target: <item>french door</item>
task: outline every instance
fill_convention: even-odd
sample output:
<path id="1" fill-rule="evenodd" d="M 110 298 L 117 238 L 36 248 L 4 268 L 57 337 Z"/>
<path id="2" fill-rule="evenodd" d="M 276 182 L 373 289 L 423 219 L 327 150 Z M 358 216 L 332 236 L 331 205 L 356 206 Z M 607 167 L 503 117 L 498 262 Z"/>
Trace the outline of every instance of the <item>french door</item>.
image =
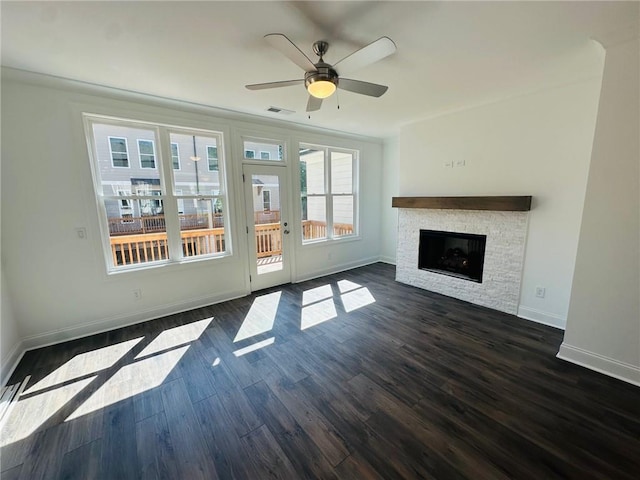
<path id="1" fill-rule="evenodd" d="M 291 222 L 287 209 L 288 205 L 286 174 L 286 168 L 281 166 L 259 165 L 243 165 L 244 191 L 245 195 L 251 286 L 252 291 L 291 282 L 290 254 Z"/>

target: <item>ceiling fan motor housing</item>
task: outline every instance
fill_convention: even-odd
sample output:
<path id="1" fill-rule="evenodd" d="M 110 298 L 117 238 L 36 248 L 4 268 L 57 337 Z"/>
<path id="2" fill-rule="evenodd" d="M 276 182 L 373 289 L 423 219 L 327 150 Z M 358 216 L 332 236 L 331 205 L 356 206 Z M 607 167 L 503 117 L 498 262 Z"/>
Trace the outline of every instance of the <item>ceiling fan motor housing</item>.
<path id="1" fill-rule="evenodd" d="M 318 81 L 327 81 L 333 83 L 337 88 L 339 78 L 337 72 L 328 64 L 323 62 L 319 62 L 315 64 L 317 71 L 310 71 L 305 73 L 305 87 L 307 87 L 311 84 Z"/>

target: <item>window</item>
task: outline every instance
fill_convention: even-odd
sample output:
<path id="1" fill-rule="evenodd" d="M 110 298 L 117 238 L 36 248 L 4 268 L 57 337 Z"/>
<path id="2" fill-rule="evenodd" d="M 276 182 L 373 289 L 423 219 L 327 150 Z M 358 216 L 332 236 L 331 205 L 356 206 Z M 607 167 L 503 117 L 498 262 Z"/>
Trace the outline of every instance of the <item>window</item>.
<path id="1" fill-rule="evenodd" d="M 207 146 L 207 151 L 208 167 L 209 171 L 219 171 L 218 160 L 217 146 Z"/>
<path id="2" fill-rule="evenodd" d="M 255 159 L 280 162 L 284 160 L 283 151 L 284 153 L 283 143 L 276 140 L 272 140 L 251 138 L 245 138 L 243 142 L 244 157 L 247 159 Z M 259 156 L 255 156 L 257 151 Z"/>
<path id="3" fill-rule="evenodd" d="M 226 218 L 227 201 L 223 159 L 218 157 L 218 171 L 212 175 L 199 159 L 207 154 L 207 145 L 221 145 L 222 133 L 191 130 L 85 115 L 86 132 L 91 145 L 90 156 L 97 204 L 100 213 L 106 262 L 109 272 L 137 269 L 144 266 L 179 262 L 193 258 L 213 258 L 226 255 L 230 249 Z M 141 166 L 138 175 L 124 174 L 121 168 L 128 165 L 127 144 L 130 140 L 138 144 Z M 155 144 L 167 146 L 167 150 L 158 155 L 163 168 L 157 168 Z M 188 152 L 193 150 L 193 155 L 180 164 L 179 151 Z M 164 177 L 162 173 L 173 170 L 173 177 Z M 159 142 L 159 138 L 167 138 L 167 143 Z"/>
<path id="4" fill-rule="evenodd" d="M 264 190 L 262 191 L 263 209 L 265 211 L 270 211 L 271 209 L 271 191 L 269 190 Z"/>
<path id="5" fill-rule="evenodd" d="M 140 162 L 141 168 L 155 168 L 155 155 L 154 142 L 151 140 L 143 140 L 137 139 L 138 146 Z"/>
<path id="6" fill-rule="evenodd" d="M 108 137 L 110 153 L 113 167 L 128 168 L 129 166 L 127 143 L 127 138 L 112 137 Z"/>
<path id="7" fill-rule="evenodd" d="M 356 220 L 357 207 L 355 183 L 357 176 L 357 152 L 339 149 L 306 145 L 301 145 L 299 150 L 300 164 L 300 181 L 303 243 L 320 240 L 335 239 L 353 236 L 357 235 Z"/>
<path id="8" fill-rule="evenodd" d="M 172 165 L 174 170 L 180 170 L 180 166 L 179 147 L 177 143 L 171 143 L 171 151 Z"/>

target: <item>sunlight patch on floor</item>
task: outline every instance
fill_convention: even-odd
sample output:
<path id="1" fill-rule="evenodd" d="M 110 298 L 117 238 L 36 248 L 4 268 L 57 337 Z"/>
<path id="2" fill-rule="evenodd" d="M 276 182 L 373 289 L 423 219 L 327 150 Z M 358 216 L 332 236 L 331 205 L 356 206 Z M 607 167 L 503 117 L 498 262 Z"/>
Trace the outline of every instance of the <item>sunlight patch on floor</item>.
<path id="1" fill-rule="evenodd" d="M 323 286 L 307 290 L 303 292 L 302 305 L 304 306 L 332 297 L 333 293 L 331 286 L 328 284 Z"/>
<path id="2" fill-rule="evenodd" d="M 163 331 L 142 350 L 135 358 L 139 359 L 155 353 L 174 348 L 197 340 L 202 334 L 213 320 L 213 316 L 202 320 L 171 328 Z"/>
<path id="3" fill-rule="evenodd" d="M 303 307 L 301 317 L 301 331 L 329 320 L 337 317 L 337 314 L 334 302 L 332 298 L 310 305 Z"/>
<path id="4" fill-rule="evenodd" d="M 248 346 L 237 350 L 233 352 L 236 357 L 239 357 L 260 349 L 272 344 L 275 342 L 275 336 Z"/>
<path id="5" fill-rule="evenodd" d="M 137 344 L 145 337 L 140 337 L 131 340 L 111 345 L 76 355 L 68 361 L 26 390 L 22 395 L 27 395 L 83 377 L 91 375 L 112 366 L 132 349 Z"/>
<path id="6" fill-rule="evenodd" d="M 363 287 L 345 294 L 341 295 L 343 306 L 346 312 L 350 312 L 368 305 L 375 303 L 375 299 L 367 288 Z"/>
<path id="7" fill-rule="evenodd" d="M 363 286 L 348 280 L 341 280 L 337 282 L 337 283 L 340 293 L 345 293 L 362 287 Z"/>
<path id="8" fill-rule="evenodd" d="M 161 385 L 178 363 L 189 347 L 185 346 L 136 361 L 121 368 L 110 378 L 64 421 L 69 421 L 118 402 L 134 396 Z"/>
<path id="9" fill-rule="evenodd" d="M 234 343 L 269 331 L 273 328 L 281 296 L 281 292 L 276 292 L 256 297 L 233 341 Z"/>
<path id="10" fill-rule="evenodd" d="M 26 438 L 33 433 L 70 400 L 97 377 L 93 376 L 84 379 L 24 398 L 24 393 L 14 406 L 10 416 L 4 425 L 0 434 L 1 439 L 0 444 L 4 446 Z"/>

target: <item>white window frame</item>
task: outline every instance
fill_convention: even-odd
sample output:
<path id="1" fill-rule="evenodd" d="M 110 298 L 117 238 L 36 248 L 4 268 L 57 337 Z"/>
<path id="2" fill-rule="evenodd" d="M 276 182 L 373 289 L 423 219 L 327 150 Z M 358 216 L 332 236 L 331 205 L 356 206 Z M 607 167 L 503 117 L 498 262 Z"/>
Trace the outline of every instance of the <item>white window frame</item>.
<path id="1" fill-rule="evenodd" d="M 271 155 L 269 151 L 260 151 L 260 160 L 271 160 Z M 264 156 L 266 153 L 266 157 Z"/>
<path id="2" fill-rule="evenodd" d="M 155 145 L 155 141 L 148 139 L 136 139 L 136 143 L 138 150 L 140 168 L 146 170 L 153 170 L 157 169 L 157 157 Z M 152 146 L 153 154 L 142 154 L 140 147 L 140 142 L 150 142 Z M 143 155 L 147 156 L 152 155 L 153 157 L 153 161 L 154 165 L 151 167 L 147 167 L 143 165 L 143 161 L 142 157 Z"/>
<path id="3" fill-rule="evenodd" d="M 255 150 L 245 149 L 244 152 L 244 158 L 247 159 L 253 160 L 257 160 L 255 156 L 256 152 Z M 247 154 L 247 152 L 252 152 L 253 156 L 252 157 L 248 157 Z"/>
<path id="4" fill-rule="evenodd" d="M 173 150 L 171 150 L 172 169 L 175 171 L 180 171 L 181 169 L 180 154 L 179 144 L 175 142 L 170 142 L 170 146 L 172 147 L 175 145 L 177 154 L 174 156 L 173 154 Z M 178 167 L 176 168 L 173 161 L 175 157 L 177 157 L 178 163 Z"/>
<path id="5" fill-rule="evenodd" d="M 131 161 L 128 146 L 128 141 L 126 137 L 114 136 L 107 136 L 107 140 L 109 148 L 111 163 L 112 168 L 124 168 L 131 169 Z M 111 143 L 111 139 L 115 139 L 124 140 L 125 144 L 125 153 L 127 156 L 127 166 L 119 166 L 115 165 L 113 156 L 113 152 Z M 124 152 L 116 152 L 120 154 Z"/>
<path id="6" fill-rule="evenodd" d="M 359 191 L 358 187 L 359 181 L 359 150 L 300 142 L 298 146 L 298 152 L 304 148 L 309 148 L 323 152 L 324 160 L 324 193 L 320 194 L 306 194 L 306 198 L 313 197 L 325 197 L 326 227 L 326 237 L 317 239 L 305 239 L 301 236 L 302 245 L 310 245 L 320 243 L 350 240 L 359 238 Z M 331 152 L 347 153 L 352 155 L 352 194 L 338 194 L 332 193 L 331 178 Z M 349 235 L 343 235 L 339 236 L 333 234 L 334 226 L 334 197 L 353 196 L 353 233 Z M 300 224 L 302 224 L 302 205 L 300 204 Z M 300 202 L 302 198 L 302 192 L 300 192 L 300 181 L 298 181 L 298 190 L 300 193 Z M 300 157 L 298 154 L 298 173 L 299 171 Z"/>
<path id="7" fill-rule="evenodd" d="M 83 113 L 83 119 L 98 213 L 100 219 L 101 239 L 107 274 L 116 274 L 127 272 L 144 270 L 166 265 L 177 265 L 194 262 L 220 259 L 232 255 L 232 240 L 233 219 L 230 212 L 223 149 L 224 134 L 220 131 L 198 129 L 105 116 L 97 114 Z M 101 181 L 100 160 L 93 124 L 152 130 L 155 136 L 154 151 L 160 183 L 159 192 L 153 187 L 151 192 L 141 192 L 145 195 L 138 195 L 132 192 L 124 197 L 116 191 L 105 195 L 103 185 L 108 184 Z M 110 242 L 109 221 L 107 217 L 106 201 L 142 201 L 147 200 L 162 202 L 167 239 L 167 258 L 124 265 L 115 265 Z M 171 133 L 205 136 L 215 136 L 219 148 L 218 153 L 220 190 L 214 195 L 202 195 L 198 196 L 180 195 L 173 191 L 173 163 L 169 138 Z M 219 197 L 221 202 L 225 227 L 224 236 L 225 248 L 223 252 L 219 252 L 189 256 L 184 256 L 178 212 L 178 200 L 192 198 L 194 202 L 201 198 L 206 199 L 211 198 L 214 205 Z M 109 135 L 108 138 L 125 139 L 129 161 L 127 137 Z M 156 142 L 159 146 L 159 152 L 155 148 Z"/>

